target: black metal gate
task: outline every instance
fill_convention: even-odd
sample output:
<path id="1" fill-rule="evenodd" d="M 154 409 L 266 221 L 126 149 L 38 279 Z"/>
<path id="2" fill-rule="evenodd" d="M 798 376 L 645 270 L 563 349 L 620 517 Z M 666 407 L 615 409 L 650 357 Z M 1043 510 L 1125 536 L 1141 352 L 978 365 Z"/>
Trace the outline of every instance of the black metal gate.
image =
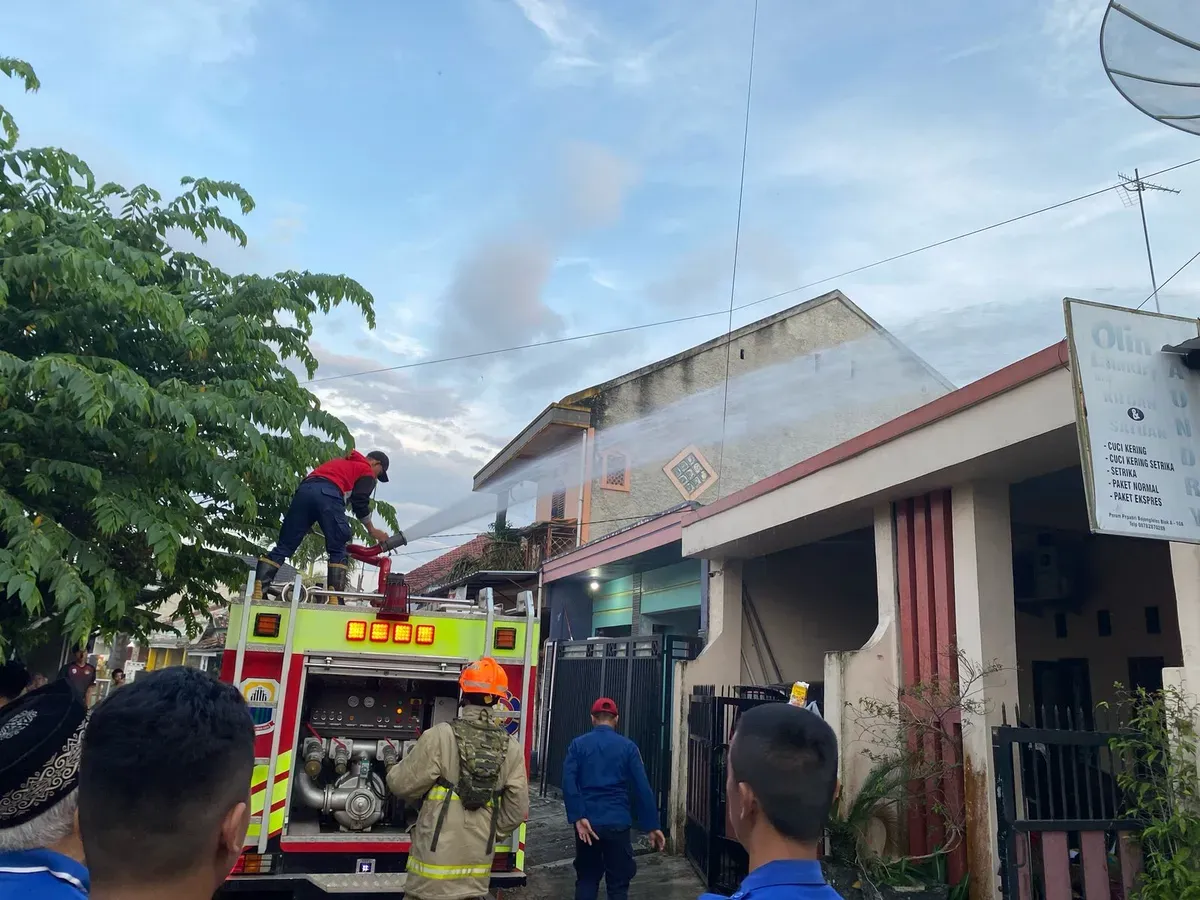
<path id="1" fill-rule="evenodd" d="M 1096 730 L 1092 717 L 1077 710 L 1062 714 L 1052 709 L 1050 717 L 1042 710 L 1036 727 L 1004 725 L 992 729 L 993 758 L 995 762 L 1001 895 L 1012 900 L 1036 898 L 1047 900 L 1071 900 L 1072 895 L 1108 899 L 1111 892 L 1121 888 L 1128 897 L 1141 860 L 1129 837 L 1139 824 L 1125 815 L 1129 805 L 1116 780 L 1121 762 L 1110 747 L 1119 730 Z M 1119 863 L 1119 875 L 1108 863 L 1113 850 Z"/>
<path id="2" fill-rule="evenodd" d="M 739 686 L 728 690 L 729 696 L 719 696 L 713 686 L 696 686 L 689 699 L 688 716 L 686 811 L 684 842 L 685 854 L 711 891 L 727 895 L 733 894 L 748 871 L 748 858 L 742 846 L 726 832 L 726 756 L 731 736 L 738 717 L 744 711 L 765 703 L 787 701 L 787 692 L 776 688 Z"/>
<path id="3" fill-rule="evenodd" d="M 671 729 L 674 662 L 694 658 L 701 646 L 700 638 L 659 635 L 554 642 L 546 651 L 551 661 L 548 715 L 539 750 L 542 794 L 550 786 L 560 789 L 564 761 L 571 740 L 591 729 L 590 707 L 598 697 L 609 697 L 617 703 L 620 711 L 618 730 L 639 746 L 664 828 L 668 825 L 668 795 L 671 777 Z"/>

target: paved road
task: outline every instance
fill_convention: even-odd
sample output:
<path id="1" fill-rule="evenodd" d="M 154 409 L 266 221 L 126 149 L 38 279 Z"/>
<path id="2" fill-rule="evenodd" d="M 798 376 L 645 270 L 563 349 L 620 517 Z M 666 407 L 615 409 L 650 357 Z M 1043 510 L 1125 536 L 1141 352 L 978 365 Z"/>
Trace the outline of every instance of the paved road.
<path id="1" fill-rule="evenodd" d="M 703 887 L 688 863 L 682 857 L 655 854 L 638 857 L 638 873 L 631 885 L 629 893 L 630 900 L 695 900 L 703 891 Z M 575 875 L 573 867 L 569 863 L 561 865 L 550 865 L 530 870 L 527 888 L 502 891 L 499 900 L 562 900 L 573 896 Z M 602 886 L 600 897 L 605 896 Z"/>
<path id="2" fill-rule="evenodd" d="M 526 845 L 527 849 L 528 883 L 527 888 L 502 891 L 499 900 L 560 900 L 573 896 L 575 872 L 572 865 L 574 854 L 574 831 L 567 822 L 561 801 L 554 797 L 541 798 L 535 795 L 531 800 Z M 636 847 L 639 871 L 630 888 L 630 900 L 695 900 L 704 887 L 684 858 L 650 852 L 642 837 Z"/>

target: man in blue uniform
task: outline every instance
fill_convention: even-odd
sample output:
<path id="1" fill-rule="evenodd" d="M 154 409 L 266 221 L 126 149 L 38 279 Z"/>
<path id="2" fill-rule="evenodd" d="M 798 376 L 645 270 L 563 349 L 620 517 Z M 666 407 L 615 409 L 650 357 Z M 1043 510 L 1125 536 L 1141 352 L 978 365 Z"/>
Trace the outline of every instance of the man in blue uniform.
<path id="1" fill-rule="evenodd" d="M 739 717 L 729 751 L 726 784 L 728 831 L 745 847 L 749 857 L 749 873 L 731 900 L 842 900 L 826 882 L 821 869 L 819 847 L 837 787 L 837 744 L 831 728 L 816 713 L 785 703 L 769 703 L 747 711 Z M 723 900 L 716 894 L 703 894 L 701 900 Z"/>
<path id="2" fill-rule="evenodd" d="M 83 900 L 89 892 L 89 877 L 77 825 L 77 783 L 86 713 L 82 699 L 67 680 L 60 680 L 27 693 L 0 710 L 0 900 Z"/>
<path id="3" fill-rule="evenodd" d="M 563 792 L 568 819 L 576 829 L 576 900 L 596 900 L 600 883 L 604 878 L 608 900 L 626 900 L 630 883 L 637 870 L 630 832 L 632 821 L 629 799 L 630 788 L 634 790 L 638 811 L 637 820 L 640 828 L 649 833 L 651 845 L 658 851 L 665 847 L 665 838 L 659 826 L 657 807 L 638 748 L 632 741 L 616 732 L 618 708 L 610 698 L 599 698 L 591 708 L 593 731 L 574 739 L 569 747 L 564 765 Z"/>

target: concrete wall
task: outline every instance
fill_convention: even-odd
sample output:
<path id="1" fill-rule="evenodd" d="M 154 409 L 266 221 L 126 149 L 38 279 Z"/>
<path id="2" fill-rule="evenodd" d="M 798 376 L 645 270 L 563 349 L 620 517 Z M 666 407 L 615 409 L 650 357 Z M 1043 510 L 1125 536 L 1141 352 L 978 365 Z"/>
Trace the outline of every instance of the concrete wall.
<path id="1" fill-rule="evenodd" d="M 824 661 L 825 706 L 822 712 L 838 738 L 839 756 L 839 774 L 842 796 L 849 800 L 856 795 L 873 764 L 866 751 L 880 751 L 878 736 L 865 730 L 863 719 L 854 712 L 863 708 L 863 700 L 869 699 L 884 703 L 895 703 L 900 680 L 899 671 L 895 526 L 890 504 L 884 504 L 875 511 L 874 539 L 874 571 L 877 599 L 877 625 L 867 642 L 860 648 L 827 653 Z"/>
<path id="2" fill-rule="evenodd" d="M 697 499 L 703 504 L 737 490 L 912 409 L 946 392 L 946 387 L 916 360 L 879 333 L 841 301 L 835 298 L 735 340 L 730 348 L 717 346 L 603 391 L 595 400 L 593 419 L 597 429 L 596 446 L 602 450 L 611 445 L 631 455 L 630 492 L 604 490 L 600 453 L 593 456 L 590 541 L 624 526 L 631 520 L 672 507 L 686 500 L 662 469 L 679 452 L 694 444 L 714 468 L 725 468 L 716 483 Z M 738 380 L 743 375 L 794 360 L 795 384 L 802 385 L 809 369 L 819 364 L 811 354 L 852 341 L 862 342 L 854 352 L 872 363 L 847 368 L 847 401 L 845 407 L 790 423 L 774 423 L 760 432 L 733 437 L 726 443 L 722 467 L 721 426 L 727 359 L 730 383 L 728 410 L 751 410 L 764 404 L 760 383 L 746 389 Z M 651 440 L 628 424 L 645 421 L 652 432 L 655 413 L 684 398 L 712 390 L 712 409 L 664 435 L 655 432 Z M 890 370 L 904 373 L 882 385 L 872 375 L 881 360 L 889 360 Z M 778 388 L 786 392 L 789 381 L 780 381 Z"/>
<path id="3" fill-rule="evenodd" d="M 1054 610 L 1043 610 L 1041 616 L 1017 608 L 1016 635 L 1019 665 L 1019 697 L 1023 714 L 1033 710 L 1033 662 L 1081 657 L 1088 660 L 1093 704 L 1116 699 L 1114 684 L 1129 684 L 1128 660 L 1132 657 L 1163 657 L 1167 667 L 1183 666 L 1178 614 L 1172 573 L 1170 545 L 1166 542 L 1098 535 L 1088 538 L 1085 545 L 1089 591 L 1076 612 L 1066 612 L 1067 637 L 1056 637 Z M 1148 634 L 1144 609 L 1155 605 L 1159 611 L 1161 634 Z M 1097 611 L 1108 610 L 1113 633 L 1105 638 L 1098 633 Z"/>
<path id="4" fill-rule="evenodd" d="M 828 652 L 863 648 L 878 624 L 878 599 L 874 544 L 868 539 L 855 535 L 799 547 L 744 563 L 743 578 L 785 682 L 800 680 L 816 682 L 824 679 L 825 657 Z M 748 623 L 744 623 L 742 635 L 743 679 L 751 684 L 775 681 L 774 672 L 763 673 Z"/>
<path id="5" fill-rule="evenodd" d="M 1182 650 L 1182 661 L 1180 669 L 1172 674 L 1175 683 L 1183 686 L 1183 690 L 1194 696 L 1200 695 L 1200 545 L 1172 543 L 1170 547 L 1170 556 Z"/>

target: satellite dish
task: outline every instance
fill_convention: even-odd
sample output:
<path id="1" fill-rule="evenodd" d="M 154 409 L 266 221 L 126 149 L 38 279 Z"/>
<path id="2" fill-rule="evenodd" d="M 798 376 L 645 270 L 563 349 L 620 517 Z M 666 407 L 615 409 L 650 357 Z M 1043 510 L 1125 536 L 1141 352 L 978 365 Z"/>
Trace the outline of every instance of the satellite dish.
<path id="1" fill-rule="evenodd" d="M 1143 113 L 1171 127 L 1194 134 L 1200 134 L 1200 2 L 1190 0 L 1110 0 L 1101 28 L 1100 45 L 1102 61 L 1111 82 L 1127 101 Z"/>

